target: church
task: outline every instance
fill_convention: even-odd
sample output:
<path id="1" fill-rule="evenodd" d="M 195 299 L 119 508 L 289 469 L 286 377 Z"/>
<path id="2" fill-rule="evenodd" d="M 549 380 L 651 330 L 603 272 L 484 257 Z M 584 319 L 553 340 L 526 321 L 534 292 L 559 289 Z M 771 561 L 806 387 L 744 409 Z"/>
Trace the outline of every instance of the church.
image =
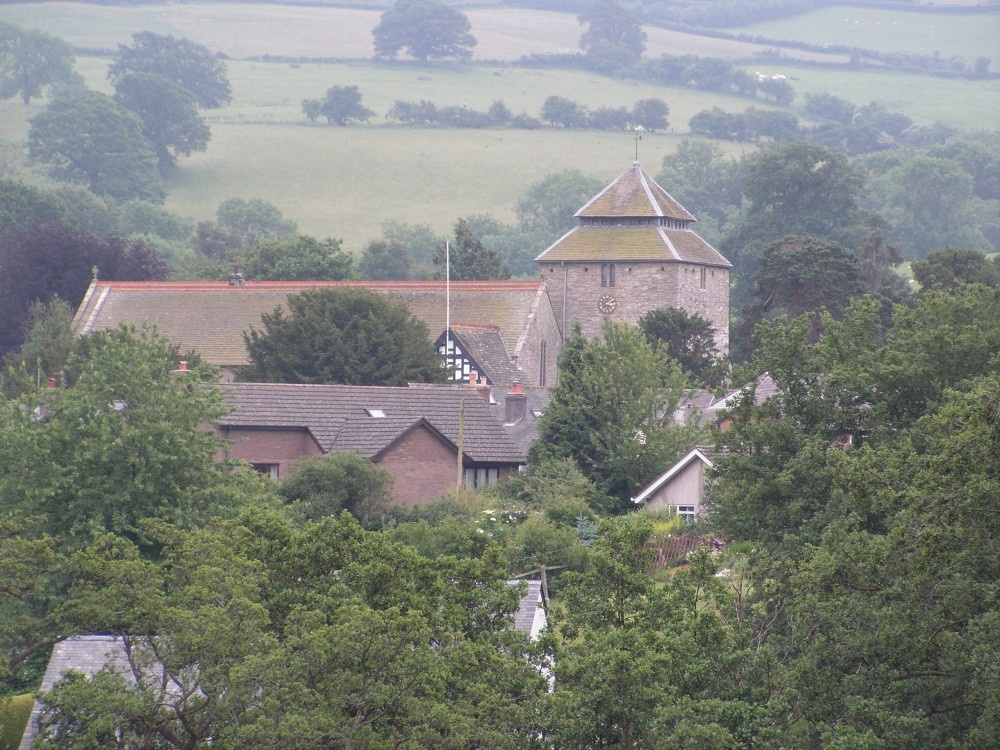
<path id="1" fill-rule="evenodd" d="M 562 343 L 576 324 L 588 338 L 598 334 L 606 320 L 634 324 L 648 311 L 671 306 L 702 316 L 713 324 L 719 352 L 728 353 L 730 263 L 692 229 L 696 220 L 635 162 L 576 212 L 577 225 L 538 255 L 539 279 L 531 281 L 444 282 L 440 281 L 339 282 L 117 282 L 94 279 L 74 318 L 74 332 L 79 335 L 128 323 L 140 326 L 150 322 L 184 351 L 196 350 L 204 360 L 220 368 L 225 379 L 233 380 L 236 368 L 248 362 L 242 333 L 260 325 L 261 314 L 284 306 L 289 295 L 324 287 L 351 286 L 367 288 L 403 303 L 426 324 L 437 349 L 444 357 L 451 381 L 487 385 L 506 390 L 517 384 L 530 388 L 554 387 Z"/>

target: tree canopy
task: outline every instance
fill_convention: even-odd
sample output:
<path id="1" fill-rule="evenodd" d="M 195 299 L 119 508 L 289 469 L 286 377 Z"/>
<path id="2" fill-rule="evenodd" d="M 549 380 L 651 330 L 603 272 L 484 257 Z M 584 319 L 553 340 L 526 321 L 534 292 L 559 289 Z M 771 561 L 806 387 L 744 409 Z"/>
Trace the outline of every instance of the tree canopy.
<path id="1" fill-rule="evenodd" d="M 19 94 L 24 105 L 28 105 L 31 99 L 40 96 L 45 87 L 57 84 L 76 84 L 82 80 L 73 68 L 75 60 L 71 46 L 61 39 L 37 30 L 21 28 L 10 24 L 0 23 L 0 99 L 6 99 Z"/>
<path id="2" fill-rule="evenodd" d="M 288 297 L 288 314 L 279 308 L 262 316 L 262 327 L 244 334 L 250 362 L 242 374 L 244 378 L 265 382 L 318 383 L 339 383 L 353 385 L 401 386 L 411 382 L 438 382 L 444 377 L 441 363 L 431 344 L 426 325 L 412 315 L 406 306 L 363 288 L 341 287 L 312 290 Z"/>
<path id="3" fill-rule="evenodd" d="M 640 23 L 631 12 L 616 0 L 596 0 L 578 16 L 580 24 L 586 24 L 588 28 L 580 37 L 580 45 L 586 56 L 596 68 L 610 73 L 633 67 L 645 51 L 646 34 L 643 30 Z"/>
<path id="4" fill-rule="evenodd" d="M 121 106 L 137 115 L 141 119 L 143 135 L 155 146 L 161 168 L 172 166 L 178 156 L 206 150 L 210 136 L 209 128 L 197 112 L 197 101 L 194 94 L 166 77 L 145 73 L 127 73 L 116 79 L 114 100 Z"/>
<path id="5" fill-rule="evenodd" d="M 311 121 L 315 120 L 320 115 L 324 116 L 328 122 L 343 126 L 347 124 L 349 120 L 367 120 L 375 113 L 362 104 L 362 96 L 357 86 L 334 86 L 327 90 L 325 97 L 321 99 L 303 100 L 302 105 L 304 112 Z"/>
<path id="6" fill-rule="evenodd" d="M 373 32 L 375 56 L 379 58 L 395 59 L 401 50 L 405 50 L 414 58 L 424 63 L 432 59 L 454 58 L 460 60 L 468 60 L 477 41 L 470 33 L 471 26 L 466 16 L 458 10 L 439 0 L 398 0 L 383 14 Z"/>
<path id="7" fill-rule="evenodd" d="M 454 229 L 454 239 L 447 248 L 443 247 L 439 248 L 433 260 L 438 269 L 438 278 L 445 278 L 445 262 L 450 259 L 450 278 L 454 280 L 473 280 L 510 279 L 511 272 L 497 251 L 484 247 L 482 241 L 475 236 L 466 220 L 461 218 L 456 221 Z"/>
<path id="8" fill-rule="evenodd" d="M 911 268 L 915 279 L 923 288 L 953 289 L 962 284 L 977 283 L 995 287 L 1000 285 L 1000 265 L 996 261 L 990 262 L 980 251 L 957 248 L 946 248 L 929 253 L 923 261 L 913 261 Z"/>
<path id="9" fill-rule="evenodd" d="M 165 192 L 162 179 L 157 169 L 157 157 L 153 147 L 143 134 L 142 121 L 134 114 L 120 107 L 109 96 L 91 91 L 86 91 L 76 96 L 64 97 L 53 101 L 40 113 L 32 118 L 28 139 L 31 157 L 49 165 L 51 174 L 58 179 L 84 183 L 96 194 L 122 200 L 141 198 L 162 202 Z"/>
<path id="10" fill-rule="evenodd" d="M 701 316 L 678 308 L 668 307 L 650 311 L 640 319 L 639 326 L 651 343 L 664 345 L 668 355 L 679 364 L 683 371 L 703 386 L 715 388 L 721 385 L 725 372 L 719 361 L 720 357 L 715 341 L 715 332 L 710 322 Z"/>
<path id="11" fill-rule="evenodd" d="M 123 328 L 92 334 L 87 346 L 72 353 L 65 368 L 72 373 L 73 385 L 37 393 L 37 403 L 43 418 L 38 419 L 32 410 L 3 410 L 0 426 L 4 450 L 0 455 L 0 503 L 6 512 L 15 511 L 45 516 L 45 530 L 70 547 L 82 546 L 107 530 L 142 544 L 148 541 L 139 524 L 145 518 L 159 518 L 189 528 L 233 506 L 229 470 L 214 457 L 219 445 L 213 431 L 202 428 L 225 411 L 211 370 L 205 367 L 193 367 L 187 377 L 170 375 L 177 368 L 176 355 L 166 338 L 152 331 Z"/>
<path id="12" fill-rule="evenodd" d="M 67 302 L 75 309 L 82 300 L 92 277 L 92 269 L 96 267 L 101 278 L 113 280 L 163 280 L 167 274 L 167 265 L 150 245 L 141 239 L 127 239 L 117 235 L 101 236 L 73 229 L 61 222 L 48 222 L 16 230 L 0 243 L 0 354 L 16 349 L 24 338 L 24 327 L 32 303 L 36 301 L 47 302 L 55 296 Z"/>
<path id="13" fill-rule="evenodd" d="M 269 202 L 258 198 L 246 199 L 234 197 L 221 202 L 216 211 L 218 225 L 228 232 L 230 239 L 244 248 L 252 247 L 263 239 L 284 240 L 293 236 L 298 226 L 293 220 L 285 219 L 280 209 Z"/>
<path id="14" fill-rule="evenodd" d="M 587 342 L 577 327 L 566 341 L 560 362 L 559 383 L 552 391 L 551 400 L 538 422 L 539 436 L 529 451 L 529 462 L 533 464 L 549 459 L 572 459 L 585 476 L 615 501 L 617 510 L 624 511 L 631 506 L 630 498 L 695 442 L 694 434 L 685 428 L 671 426 L 671 420 L 687 381 L 677 364 L 668 357 L 665 348 L 649 342 L 639 328 L 608 322 L 601 335 Z"/>
<path id="15" fill-rule="evenodd" d="M 291 239 L 282 241 L 270 239 L 260 240 L 238 255 L 241 271 L 248 280 L 300 281 L 315 280 L 346 280 L 354 278 L 354 264 L 352 256 L 344 252 L 339 241 L 329 238 L 322 241 L 303 235 L 297 235 Z"/>
<path id="16" fill-rule="evenodd" d="M 230 102 L 232 97 L 225 64 L 204 46 L 186 39 L 142 31 L 133 35 L 131 46 L 119 45 L 117 58 L 108 69 L 108 79 L 117 86 L 124 77 L 130 74 L 146 74 L 160 76 L 176 84 L 190 93 L 200 107 L 217 108 Z"/>

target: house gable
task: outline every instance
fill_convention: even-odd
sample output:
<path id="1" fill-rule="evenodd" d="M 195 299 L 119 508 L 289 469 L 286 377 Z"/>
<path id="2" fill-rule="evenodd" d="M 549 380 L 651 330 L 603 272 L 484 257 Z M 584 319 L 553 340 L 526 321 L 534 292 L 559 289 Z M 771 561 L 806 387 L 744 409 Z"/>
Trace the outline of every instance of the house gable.
<path id="1" fill-rule="evenodd" d="M 695 448 L 674 464 L 632 499 L 634 503 L 643 505 L 654 510 L 674 508 L 680 513 L 686 513 L 679 508 L 690 508 L 690 518 L 696 517 L 703 511 L 705 497 L 705 471 L 713 467 L 711 460 L 700 450 Z"/>

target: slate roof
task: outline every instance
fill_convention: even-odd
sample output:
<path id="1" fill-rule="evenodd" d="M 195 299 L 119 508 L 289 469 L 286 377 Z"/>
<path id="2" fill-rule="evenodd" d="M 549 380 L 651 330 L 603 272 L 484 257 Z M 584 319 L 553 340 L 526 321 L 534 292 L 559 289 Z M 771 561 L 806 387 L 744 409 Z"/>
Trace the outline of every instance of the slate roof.
<path id="1" fill-rule="evenodd" d="M 48 692 L 67 670 L 77 670 L 91 677 L 107 664 L 124 673 L 128 673 L 130 669 L 121 640 L 113 636 L 101 635 L 89 635 L 72 637 L 55 644 L 38 692 Z M 19 750 L 29 750 L 39 728 L 38 721 L 42 705 L 36 701 L 19 746 Z"/>
<path id="2" fill-rule="evenodd" d="M 515 614 L 515 628 L 519 631 L 533 640 L 537 639 L 542 629 L 546 626 L 547 620 L 544 605 L 540 580 L 526 580 L 527 592 L 521 597 L 519 607 Z M 508 581 L 508 585 L 518 585 L 523 581 L 515 580 Z"/>
<path id="3" fill-rule="evenodd" d="M 732 264 L 709 244 L 694 232 L 688 229 L 680 229 L 655 226 L 578 226 L 571 230 L 535 259 L 540 262 L 574 261 L 581 262 L 615 261 L 619 262 L 642 261 L 672 263 L 681 262 L 729 268 Z"/>
<path id="4" fill-rule="evenodd" d="M 368 288 L 407 305 L 412 314 L 427 325 L 432 341 L 446 326 L 446 282 L 248 282 L 243 286 L 231 286 L 226 282 L 129 282 L 95 281 L 91 285 L 74 318 L 74 333 L 81 335 L 97 330 L 117 327 L 121 321 L 134 324 L 153 323 L 183 351 L 196 349 L 208 363 L 220 366 L 246 365 L 247 357 L 242 334 L 252 327 L 261 328 L 261 314 L 284 306 L 289 295 L 316 288 L 345 286 Z M 546 294 L 541 281 L 451 282 L 451 319 L 453 324 L 495 325 L 510 355 L 517 357 L 528 324 Z"/>
<path id="5" fill-rule="evenodd" d="M 524 464 L 525 454 L 508 435 L 474 387 L 463 385 L 412 384 L 407 387 L 382 387 L 256 383 L 221 384 L 225 400 L 234 411 L 218 420 L 222 427 L 307 428 L 324 452 L 339 451 L 357 452 L 369 458 L 376 458 L 411 429 L 423 425 L 435 431 L 454 446 L 458 444 L 460 423 L 463 419 L 463 453 L 470 462 Z M 378 409 L 384 416 L 371 416 Z"/>
<path id="6" fill-rule="evenodd" d="M 630 167 L 580 209 L 576 214 L 579 223 L 536 258 L 537 262 L 571 262 L 621 261 L 674 263 L 680 262 L 729 268 L 731 264 L 713 247 L 689 228 L 696 219 L 640 168 L 638 161 Z M 612 220 L 610 224 L 599 220 Z"/>
<path id="7" fill-rule="evenodd" d="M 574 216 L 581 217 L 666 217 L 686 221 L 697 220 L 660 186 L 642 170 L 637 160 L 624 172 L 580 209 Z"/>
<path id="8" fill-rule="evenodd" d="M 514 382 L 520 382 L 522 376 L 512 358 L 500 332 L 499 326 L 491 325 L 466 325 L 458 324 L 451 327 L 453 339 L 466 351 L 479 367 L 478 374 L 486 376 L 490 385 L 508 389 Z"/>
<path id="9" fill-rule="evenodd" d="M 493 395 L 498 403 L 493 407 L 499 421 L 504 422 L 504 429 L 511 438 L 525 454 L 538 435 L 538 418 L 535 413 L 543 413 L 550 400 L 551 394 L 550 389 L 543 387 L 524 387 L 524 392 L 527 396 L 525 417 L 512 424 L 507 424 L 505 420 L 506 414 L 506 399 L 508 394 L 507 390 L 493 389 Z"/>

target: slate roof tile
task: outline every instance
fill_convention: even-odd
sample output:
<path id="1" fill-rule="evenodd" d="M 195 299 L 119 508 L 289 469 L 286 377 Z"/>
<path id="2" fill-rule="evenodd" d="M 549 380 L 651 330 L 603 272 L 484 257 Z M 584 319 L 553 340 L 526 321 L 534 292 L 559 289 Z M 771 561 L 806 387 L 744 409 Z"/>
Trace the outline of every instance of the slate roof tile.
<path id="1" fill-rule="evenodd" d="M 579 210 L 575 215 L 579 217 L 619 217 L 623 216 L 644 217 L 664 217 L 687 221 L 695 221 L 694 217 L 642 170 L 638 161 L 633 164 Z"/>
<path id="2" fill-rule="evenodd" d="M 467 385 L 412 384 L 407 387 L 381 387 L 255 383 L 222 384 L 224 398 L 234 411 L 220 419 L 221 427 L 295 427 L 308 429 L 324 452 L 353 451 L 373 459 L 422 420 L 454 445 L 458 445 L 460 424 L 463 434 L 463 452 L 470 461 L 481 463 L 524 463 L 525 453 L 508 435 L 475 389 Z M 372 410 L 380 410 L 384 417 L 371 416 Z"/>
<path id="3" fill-rule="evenodd" d="M 152 323 L 184 351 L 195 349 L 212 365 L 233 366 L 248 363 L 242 333 L 252 327 L 260 329 L 261 314 L 285 306 L 288 295 L 316 288 L 346 286 L 364 287 L 406 304 L 412 314 L 425 323 L 432 341 L 446 326 L 446 286 L 443 282 L 249 282 L 243 286 L 231 286 L 226 282 L 121 282 L 99 281 L 92 284 L 74 319 L 74 330 L 79 336 L 100 329 L 114 328 L 123 321 L 135 324 Z M 515 356 L 531 313 L 545 292 L 542 282 L 488 281 L 484 282 L 451 282 L 451 318 L 453 324 L 496 325 L 507 350 Z"/>
<path id="4" fill-rule="evenodd" d="M 580 262 L 619 261 L 687 262 L 728 268 L 732 264 L 709 244 L 694 232 L 688 229 L 676 229 L 653 226 L 578 226 L 569 232 L 536 258 L 541 262 L 576 261 Z"/>

